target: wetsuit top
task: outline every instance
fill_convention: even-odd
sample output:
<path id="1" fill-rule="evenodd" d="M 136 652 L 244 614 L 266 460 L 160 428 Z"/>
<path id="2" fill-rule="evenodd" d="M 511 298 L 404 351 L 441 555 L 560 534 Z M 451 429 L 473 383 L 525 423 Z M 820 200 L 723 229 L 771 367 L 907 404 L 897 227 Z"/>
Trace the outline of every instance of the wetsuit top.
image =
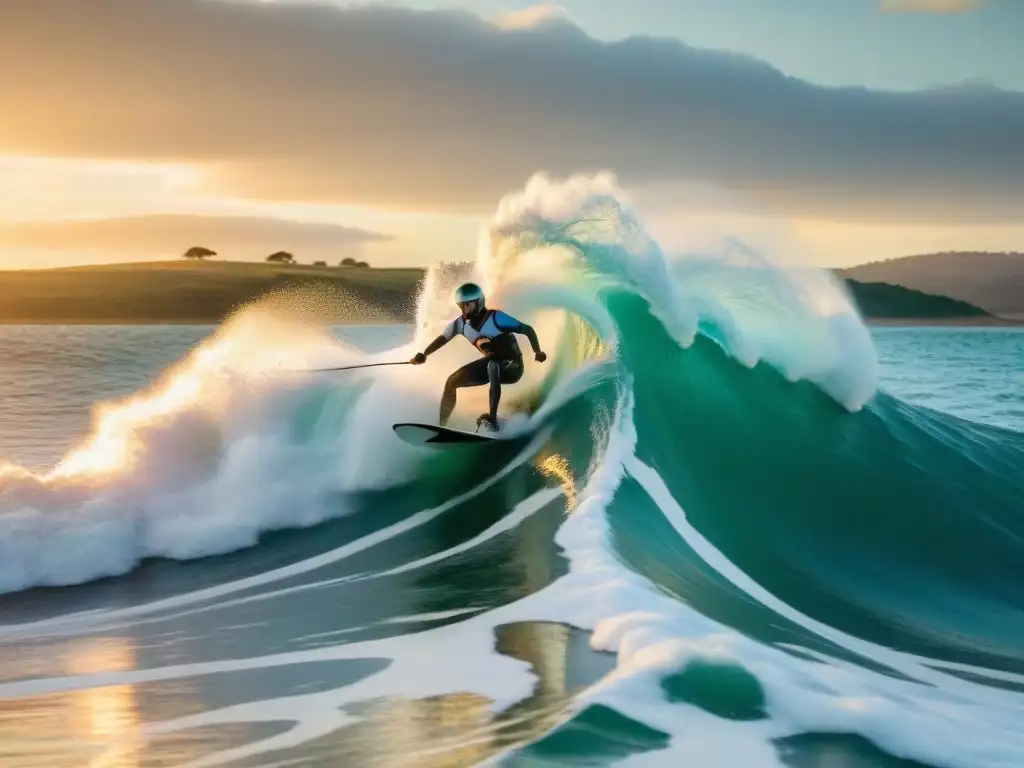
<path id="1" fill-rule="evenodd" d="M 450 340 L 456 335 L 463 335 L 486 356 L 501 360 L 522 360 L 522 353 L 513 333 L 518 332 L 522 325 L 520 321 L 500 310 L 486 309 L 470 320 L 464 319 L 461 315 L 449 323 L 442 332 L 443 337 Z"/>

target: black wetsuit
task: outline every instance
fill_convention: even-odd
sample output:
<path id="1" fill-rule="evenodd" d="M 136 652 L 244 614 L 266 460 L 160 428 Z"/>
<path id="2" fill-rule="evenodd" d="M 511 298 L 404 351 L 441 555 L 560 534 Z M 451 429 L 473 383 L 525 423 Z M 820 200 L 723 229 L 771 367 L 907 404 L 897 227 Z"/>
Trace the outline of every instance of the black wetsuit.
<path id="1" fill-rule="evenodd" d="M 454 371 L 446 382 L 440 405 L 440 424 L 445 425 L 456 405 L 456 389 L 490 384 L 489 403 L 491 420 L 496 422 L 497 411 L 501 395 L 501 384 L 518 383 L 525 371 L 522 353 L 513 333 L 522 333 L 528 337 L 535 352 L 541 351 L 533 328 L 498 310 L 486 309 L 468 320 L 460 317 L 449 323 L 442 333 L 426 350 L 427 355 L 441 346 L 456 335 L 465 335 L 485 356 Z"/>

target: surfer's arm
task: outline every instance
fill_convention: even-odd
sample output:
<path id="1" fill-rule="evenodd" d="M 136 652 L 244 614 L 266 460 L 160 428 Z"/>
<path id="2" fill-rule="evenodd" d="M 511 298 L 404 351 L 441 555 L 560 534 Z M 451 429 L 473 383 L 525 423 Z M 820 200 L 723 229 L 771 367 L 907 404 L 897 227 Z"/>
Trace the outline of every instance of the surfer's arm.
<path id="1" fill-rule="evenodd" d="M 424 350 L 423 355 L 428 356 L 442 347 L 451 339 L 447 335 L 441 334 L 432 341 Z"/>
<path id="2" fill-rule="evenodd" d="M 409 362 L 415 365 L 425 363 L 428 356 L 442 347 L 455 336 L 455 326 L 454 321 L 444 328 L 441 334 L 428 344 L 424 351 L 416 354 Z"/>
<path id="3" fill-rule="evenodd" d="M 504 312 L 498 311 L 495 318 L 495 322 L 499 329 L 526 336 L 531 346 L 532 350 L 539 361 L 543 361 L 540 357 L 546 357 L 541 349 L 538 337 L 533 327 L 514 318 Z"/>
<path id="4" fill-rule="evenodd" d="M 532 349 L 535 354 L 541 353 L 541 349 L 537 335 L 533 327 L 524 323 L 520 323 L 518 330 L 516 332 L 525 336 L 526 336 L 530 343 Z"/>
<path id="5" fill-rule="evenodd" d="M 443 334 L 440 335 L 427 346 L 423 352 L 418 352 L 409 362 L 414 365 L 422 364 L 426 362 L 428 356 L 446 344 L 450 339 Z"/>

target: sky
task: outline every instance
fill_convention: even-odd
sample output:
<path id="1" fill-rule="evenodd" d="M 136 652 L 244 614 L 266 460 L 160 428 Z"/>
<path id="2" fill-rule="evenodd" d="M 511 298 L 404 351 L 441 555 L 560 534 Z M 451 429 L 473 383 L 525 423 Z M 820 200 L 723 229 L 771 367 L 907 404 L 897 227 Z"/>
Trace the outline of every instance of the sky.
<path id="1" fill-rule="evenodd" d="M 499 0 L 398 0 L 358 3 L 299 0 L 3 0 L 0 17 L 0 269 L 178 257 L 192 244 L 215 248 L 223 258 L 256 259 L 285 248 L 303 262 L 358 256 L 383 267 L 467 260 L 503 195 L 517 191 L 537 172 L 555 177 L 611 170 L 653 234 L 668 250 L 703 246 L 733 236 L 782 258 L 832 267 L 937 250 L 1024 250 L 1024 57 L 1018 52 L 1024 0 L 566 0 L 558 5 Z"/>

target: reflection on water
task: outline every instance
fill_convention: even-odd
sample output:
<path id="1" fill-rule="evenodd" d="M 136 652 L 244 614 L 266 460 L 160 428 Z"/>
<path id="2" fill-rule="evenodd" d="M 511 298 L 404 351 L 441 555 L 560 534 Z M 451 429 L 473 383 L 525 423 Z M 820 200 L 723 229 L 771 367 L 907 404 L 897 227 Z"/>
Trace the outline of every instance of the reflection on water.
<path id="1" fill-rule="evenodd" d="M 364 712 L 365 722 L 338 736 L 352 746 L 351 755 L 347 754 L 343 744 L 327 753 L 337 760 L 340 751 L 344 756 L 343 763 L 387 768 L 416 765 L 426 768 L 445 768 L 476 764 L 489 754 L 489 701 L 474 694 L 451 694 L 428 699 L 378 702 Z"/>
<path id="2" fill-rule="evenodd" d="M 262 754 L 262 763 L 280 764 L 301 757 L 302 766 L 325 768 L 341 765 L 371 768 L 453 768 L 474 765 L 519 744 L 536 739 L 557 725 L 572 694 L 585 684 L 582 678 L 571 689 L 566 683 L 567 653 L 570 630 L 562 625 L 529 622 L 499 627 L 496 632 L 496 651 L 529 663 L 538 677 L 532 696 L 497 714 L 488 699 L 472 693 L 454 693 L 420 699 L 383 698 L 344 708 L 359 718 L 359 722 L 293 749 Z M 580 636 L 575 647 L 585 654 L 585 641 Z M 439 659 L 437 663 L 450 663 L 451 659 Z"/>
<path id="3" fill-rule="evenodd" d="M 538 458 L 535 464 L 542 473 L 558 482 L 561 486 L 566 500 L 566 511 L 570 513 L 574 510 L 577 504 L 577 491 L 570 464 L 565 457 L 557 453 L 552 453 Z"/>
<path id="4" fill-rule="evenodd" d="M 166 676 L 130 685 L 114 684 L 0 702 L 0 764 L 17 768 L 77 767 L 134 768 L 180 765 L 288 731 L 289 721 L 206 726 L 200 718 L 183 730 L 156 735 L 147 729 L 170 720 L 244 703 L 341 689 L 386 668 L 386 658 L 260 666 L 258 645 L 252 645 L 250 667 L 196 676 L 186 664 L 205 660 L 194 652 L 205 648 L 215 659 L 222 654 L 215 640 L 231 612 L 228 605 L 202 614 L 174 614 L 152 626 L 138 623 L 123 627 L 124 635 L 69 638 L 44 648 L 50 665 L 44 677 L 84 675 L 185 666 Z M 468 766 L 544 733 L 556 725 L 570 696 L 594 677 L 568 682 L 568 656 L 589 654 L 583 639 L 561 624 L 519 623 L 495 628 L 494 651 L 526 662 L 537 677 L 531 696 L 497 714 L 487 698 L 460 692 L 417 700 L 386 697 L 343 707 L 360 720 L 317 739 L 230 763 L 233 768 L 297 761 L 306 766 Z M 401 578 L 379 579 L 401 594 L 378 593 L 382 603 L 421 617 L 408 626 L 388 615 L 376 624 L 391 633 L 398 627 L 464 621 L 469 614 L 452 609 L 452 596 L 463 597 L 466 579 L 473 581 L 477 596 L 488 595 L 489 608 L 518 599 L 546 586 L 565 570 L 550 539 L 566 513 L 562 496 L 485 546 L 465 553 L 455 565 L 446 559 Z M 433 546 L 441 552 L 472 536 L 489 523 L 479 504 L 470 506 L 463 521 L 474 527 L 438 526 Z M 264 610 L 286 612 L 278 617 L 294 636 L 303 636 L 309 603 L 293 600 L 290 604 L 268 603 Z M 341 581 L 324 587 L 338 603 L 337 620 L 343 626 L 354 585 Z M 15 656 L 29 657 L 30 643 L 6 647 Z M 528 495 L 536 490 L 538 473 L 517 491 Z M 253 639 L 266 633 L 266 626 L 253 624 Z M 459 664 L 458 657 L 437 658 L 437 664 Z M 20 675 L 8 669 L 11 686 Z M 178 658 L 184 648 L 191 650 L 187 659 Z M 442 606 L 452 614 L 435 613 Z"/>
<path id="5" fill-rule="evenodd" d="M 122 636 L 71 637 L 42 647 L 49 665 L 42 677 L 54 678 L 114 673 L 113 684 L 0 701 L 0 765 L 16 768 L 150 768 L 181 765 L 206 758 L 216 762 L 218 752 L 259 742 L 293 727 L 288 721 L 205 726 L 201 717 L 183 729 L 157 735 L 147 729 L 168 721 L 242 703 L 342 689 L 387 667 L 387 659 L 297 663 L 265 668 L 254 655 L 251 668 L 197 675 L 186 665 L 166 677 L 127 685 L 116 679 L 116 672 L 174 667 L 182 648 L 202 649 L 219 657 L 215 639 L 226 617 L 216 610 L 199 616 L 171 616 L 157 625 L 165 640 L 154 644 L 154 627 L 127 625 Z M 346 706 L 344 710 L 360 720 L 317 739 L 230 763 L 233 768 L 297 761 L 304 765 L 441 766 L 471 765 L 553 728 L 572 692 L 565 682 L 569 629 L 558 624 L 522 623 L 495 628 L 494 651 L 528 663 L 537 677 L 532 695 L 502 713 L 495 713 L 489 699 L 461 692 L 417 700 L 388 697 Z M 562 563 L 552 555 L 551 534 L 565 513 L 560 497 L 540 513 L 507 532 L 476 564 L 453 568 L 443 560 L 408 583 L 398 580 L 391 587 L 402 591 L 402 599 L 387 600 L 404 611 L 423 611 L 412 625 L 465 620 L 466 612 L 430 613 L 459 593 L 458 584 L 471 572 L 481 594 L 490 594 L 493 605 L 521 597 L 545 586 L 562 572 Z M 302 635 L 306 604 L 294 602 L 286 624 L 295 635 Z M 31 658 L 31 643 L 7 646 L 8 658 Z M 327 586 L 343 608 L 351 585 L 340 583 Z M 449 528 L 434 545 L 451 546 L 457 538 Z M 30 676 L 8 668 L 9 687 Z M 406 625 L 389 615 L 378 626 L 394 628 Z M 437 664 L 458 664 L 458 658 L 438 658 Z M 191 655 L 185 663 L 203 660 Z"/>
<path id="6" fill-rule="evenodd" d="M 418 633 L 465 621 L 487 621 L 487 612 L 540 591 L 565 573 L 568 565 L 552 538 L 578 500 L 576 468 L 588 465 L 592 441 L 551 442 L 531 460 L 434 519 L 384 536 L 345 557 L 262 583 L 258 576 L 376 536 L 425 509 L 428 490 L 440 507 L 463 479 L 449 470 L 435 485 L 416 495 L 401 490 L 366 497 L 367 509 L 316 529 L 273 536 L 260 546 L 224 558 L 150 565 L 145 571 L 59 593 L 26 593 L 4 613 L 7 621 L 46 620 L 77 610 L 96 614 L 96 625 L 82 619 L 80 636 L 32 636 L 32 630 L 0 637 L 0 765 L 13 768 L 154 768 L 195 763 L 245 768 L 265 765 L 468 766 L 540 737 L 558 724 L 572 696 L 607 670 L 608 659 L 596 661 L 583 636 L 565 626 L 535 621 L 499 626 L 493 630 L 493 652 L 522 661 L 534 672 L 533 689 L 524 699 L 497 713 L 489 699 L 465 690 L 412 700 L 391 682 L 375 690 L 373 680 L 403 657 L 376 652 L 375 642 L 404 635 L 412 648 Z M 123 608 L 254 577 L 253 587 L 220 597 L 109 619 Z M 287 718 L 322 719 L 336 729 L 313 737 Z M 461 673 L 457 646 L 430 662 Z M 18 681 L 53 680 L 53 690 L 84 688 L 37 695 Z M 469 483 L 495 456 L 464 459 Z M 366 680 L 368 698 L 345 703 L 345 690 Z M 365 643 L 351 658 L 330 658 L 330 648 Z M 316 638 L 318 655 L 285 660 L 289 654 L 311 651 L 308 640 Z M 537 494 L 553 486 L 561 491 L 536 504 Z M 504 517 L 521 508 L 522 518 L 503 526 Z M 76 676 L 105 675 L 104 679 L 71 681 Z M 133 672 L 132 685 L 117 673 Z"/>
<path id="7" fill-rule="evenodd" d="M 140 720 L 135 692 L 131 685 L 115 685 L 87 689 L 64 694 L 0 702 L 0 763 L 13 768 L 47 766 L 55 768 L 87 766 L 91 768 L 136 768 L 140 741 Z M 84 639 L 66 644 L 67 654 L 63 659 L 64 671 L 71 675 L 131 670 L 136 664 L 131 644 L 123 638 L 104 637 Z"/>

